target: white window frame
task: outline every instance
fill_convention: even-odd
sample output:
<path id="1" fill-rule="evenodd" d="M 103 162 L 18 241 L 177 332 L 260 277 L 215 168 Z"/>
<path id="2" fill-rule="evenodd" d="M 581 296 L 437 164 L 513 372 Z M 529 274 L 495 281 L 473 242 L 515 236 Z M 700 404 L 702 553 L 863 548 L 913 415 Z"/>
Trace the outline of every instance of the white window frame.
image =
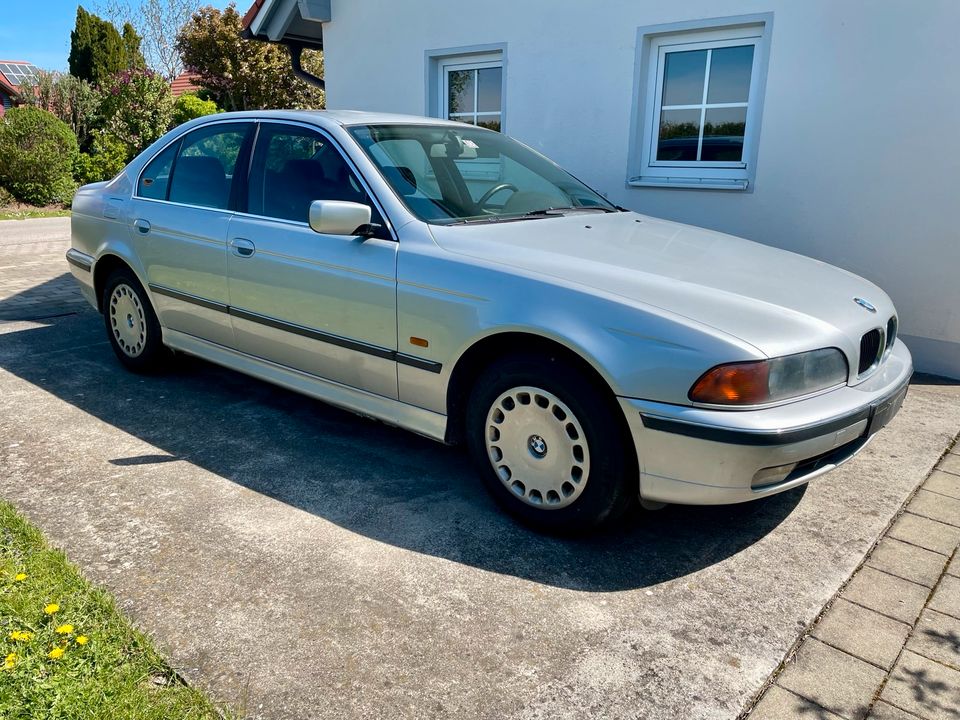
<path id="1" fill-rule="evenodd" d="M 627 184 L 634 187 L 668 187 L 731 190 L 751 190 L 754 183 L 765 83 L 772 15 L 704 21 L 699 25 L 691 22 L 639 30 L 634 112 Z M 739 162 L 711 161 L 660 161 L 656 159 L 659 136 L 666 53 L 749 45 L 754 46 L 749 94 L 746 103 L 707 103 L 710 52 L 705 72 L 705 82 L 701 102 L 688 106 L 667 106 L 671 109 L 689 108 L 701 110 L 701 139 L 706 109 L 714 107 L 747 107 L 743 153 Z"/>
<path id="2" fill-rule="evenodd" d="M 495 117 L 500 121 L 502 131 L 503 107 L 503 86 L 501 80 L 500 97 L 500 111 L 482 111 L 478 110 L 479 88 L 479 76 L 477 71 L 489 68 L 500 68 L 502 78 L 502 60 L 498 57 L 493 58 L 489 55 L 475 55 L 458 58 L 448 58 L 441 61 L 439 65 L 439 79 L 440 83 L 439 96 L 442 105 L 443 119 L 460 120 L 469 116 L 475 125 L 480 118 Z M 474 71 L 474 110 L 470 112 L 460 112 L 452 114 L 449 111 L 449 74 L 454 71 Z"/>
<path id="3" fill-rule="evenodd" d="M 457 115 L 470 118 L 498 117 L 500 121 L 500 131 L 505 132 L 507 114 L 506 99 L 506 81 L 507 75 L 506 44 L 494 44 L 465 47 L 430 50 L 425 52 L 426 78 L 426 115 L 437 118 L 458 120 Z M 448 72 L 458 70 L 477 70 L 493 67 L 501 68 L 500 111 L 478 111 L 476 102 L 479 84 L 475 82 L 474 91 L 474 112 L 455 113 L 451 118 L 448 109 Z"/>

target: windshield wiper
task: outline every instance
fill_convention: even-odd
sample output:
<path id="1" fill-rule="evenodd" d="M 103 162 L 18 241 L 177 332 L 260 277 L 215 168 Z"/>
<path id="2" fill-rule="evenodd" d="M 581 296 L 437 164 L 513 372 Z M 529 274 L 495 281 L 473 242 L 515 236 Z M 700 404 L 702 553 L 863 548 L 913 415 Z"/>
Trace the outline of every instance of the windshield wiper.
<path id="1" fill-rule="evenodd" d="M 605 213 L 618 212 L 617 210 L 600 206 L 565 206 L 561 207 L 553 207 L 530 211 L 523 214 L 523 217 L 547 216 L 556 215 L 561 215 L 571 211 L 596 211 Z"/>

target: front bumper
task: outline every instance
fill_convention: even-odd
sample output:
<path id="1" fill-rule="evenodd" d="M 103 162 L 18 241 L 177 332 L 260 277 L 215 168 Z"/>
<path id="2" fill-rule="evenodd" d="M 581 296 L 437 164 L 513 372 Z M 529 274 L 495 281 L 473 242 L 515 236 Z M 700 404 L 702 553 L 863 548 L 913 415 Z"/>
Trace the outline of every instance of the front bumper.
<path id="1" fill-rule="evenodd" d="M 904 343 L 897 341 L 881 367 L 865 382 L 792 403 L 766 409 L 745 411 L 705 409 L 619 397 L 635 443 L 640 469 L 640 494 L 647 501 L 683 504 L 722 504 L 743 502 L 788 490 L 832 469 L 855 456 L 900 409 L 913 369 L 911 356 Z"/>

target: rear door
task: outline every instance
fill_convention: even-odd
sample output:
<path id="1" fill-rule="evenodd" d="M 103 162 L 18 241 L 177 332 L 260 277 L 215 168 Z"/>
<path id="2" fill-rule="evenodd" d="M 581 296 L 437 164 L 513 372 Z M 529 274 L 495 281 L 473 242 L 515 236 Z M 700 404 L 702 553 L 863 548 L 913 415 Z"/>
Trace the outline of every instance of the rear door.
<path id="1" fill-rule="evenodd" d="M 397 398 L 396 352 L 397 348 L 396 287 L 397 243 L 390 236 L 378 209 L 356 171 L 331 138 L 317 129 L 292 123 L 261 122 L 252 158 L 245 212 L 236 214 L 229 223 L 227 260 L 230 310 L 238 350 L 320 377 L 391 398 Z M 372 222 L 381 226 L 378 237 L 324 235 L 313 232 L 308 223 L 309 206 L 313 200 L 344 200 L 368 204 L 372 209 Z"/>
<path id="2" fill-rule="evenodd" d="M 235 121 L 204 125 L 170 144 L 149 163 L 140 175 L 132 203 L 132 238 L 146 271 L 147 279 L 162 326 L 227 346 L 233 346 L 233 333 L 227 310 L 226 246 L 227 230 L 246 167 L 254 122 Z"/>

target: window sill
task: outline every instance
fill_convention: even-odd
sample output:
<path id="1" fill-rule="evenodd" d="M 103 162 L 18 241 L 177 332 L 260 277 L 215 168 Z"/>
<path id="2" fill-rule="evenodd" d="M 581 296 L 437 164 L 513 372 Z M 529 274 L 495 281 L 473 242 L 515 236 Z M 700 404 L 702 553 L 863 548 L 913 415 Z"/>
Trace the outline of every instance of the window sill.
<path id="1" fill-rule="evenodd" d="M 710 178 L 678 178 L 642 176 L 628 179 L 627 183 L 628 187 L 646 187 L 713 190 L 746 191 L 749 185 L 749 180 L 744 179 L 738 180 L 733 180 Z"/>

